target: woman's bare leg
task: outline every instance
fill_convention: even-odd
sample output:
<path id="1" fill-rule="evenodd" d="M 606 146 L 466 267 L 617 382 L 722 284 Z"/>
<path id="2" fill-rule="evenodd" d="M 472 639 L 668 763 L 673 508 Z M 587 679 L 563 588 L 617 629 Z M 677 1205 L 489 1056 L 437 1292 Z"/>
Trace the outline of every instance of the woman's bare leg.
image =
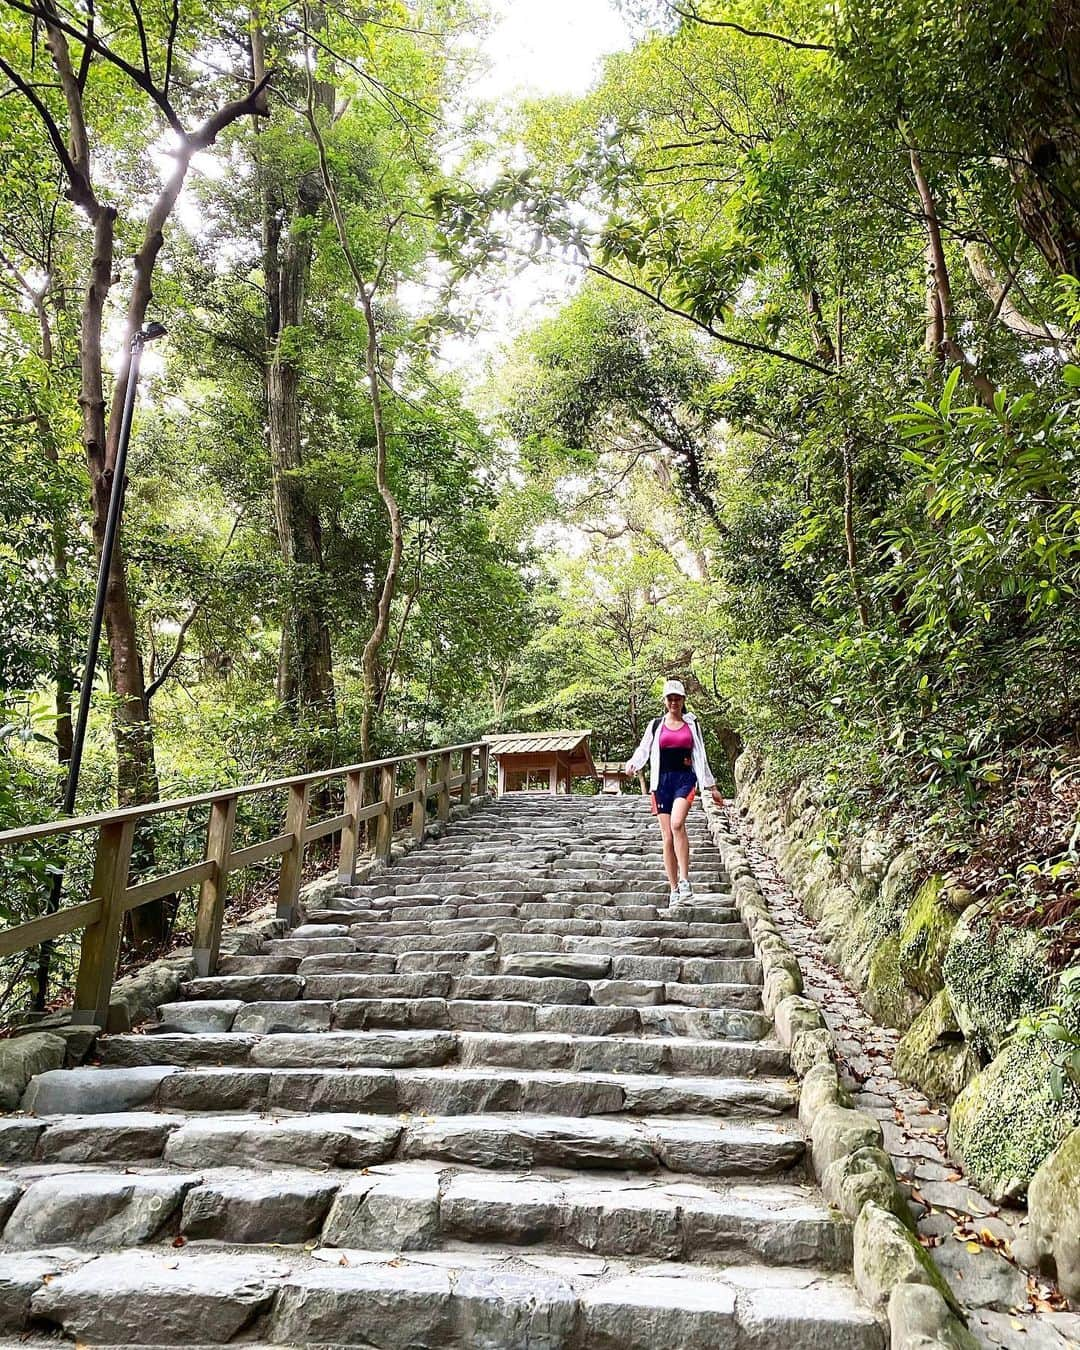
<path id="1" fill-rule="evenodd" d="M 674 854 L 677 861 L 678 877 L 687 878 L 689 873 L 690 857 L 690 845 L 685 823 L 691 803 L 685 798 L 675 798 L 670 819 L 670 829 Z M 677 884 L 676 880 L 672 882 L 673 887 Z"/>
<path id="2" fill-rule="evenodd" d="M 678 881 L 678 874 L 676 856 L 673 840 L 672 821 L 670 816 L 666 814 L 659 814 L 658 818 L 663 841 L 663 847 L 664 867 L 671 889 L 676 889 Z"/>

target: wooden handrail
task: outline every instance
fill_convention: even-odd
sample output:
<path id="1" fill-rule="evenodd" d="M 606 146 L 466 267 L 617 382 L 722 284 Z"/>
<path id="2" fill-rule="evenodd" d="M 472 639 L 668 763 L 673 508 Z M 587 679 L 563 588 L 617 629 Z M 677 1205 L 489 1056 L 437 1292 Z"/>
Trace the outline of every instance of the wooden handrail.
<path id="1" fill-rule="evenodd" d="M 306 844 L 328 835 L 339 834 L 338 875 L 340 884 L 353 884 L 363 825 L 375 821 L 374 856 L 386 862 L 390 857 L 397 811 L 411 807 L 409 832 L 414 839 L 422 839 L 429 799 L 435 798 L 438 820 L 447 820 L 452 792 L 465 804 L 488 791 L 488 745 L 471 742 L 174 799 L 0 832 L 0 848 L 92 830 L 97 832 L 94 877 L 89 900 L 0 931 L 0 955 L 15 954 L 62 935 L 83 929 L 73 1021 L 106 1026 L 126 911 L 198 883 L 200 887 L 193 946 L 196 969 L 202 975 L 213 974 L 217 963 L 230 872 L 276 855 L 281 858 L 277 898 L 277 915 L 291 923 L 296 917 Z M 132 847 L 138 822 L 151 817 L 188 810 L 199 805 L 210 807 L 203 858 L 170 872 L 129 885 Z M 238 849 L 232 847 L 238 799 L 276 790 L 288 792 L 283 833 Z M 308 819 L 313 789 L 336 778 L 346 779 L 344 812 L 312 822 Z M 398 793 L 398 767 L 410 763 L 417 765 L 412 788 Z M 453 757 L 460 756 L 460 772 L 452 773 Z"/>
<path id="2" fill-rule="evenodd" d="M 244 797 L 271 790 L 281 790 L 304 784 L 314 786 L 334 778 L 414 761 L 436 754 L 451 754 L 484 747 L 478 741 L 459 745 L 334 768 L 288 778 L 226 788 L 189 797 L 122 808 L 110 812 L 52 821 L 0 832 L 0 847 L 28 840 L 77 832 L 109 824 L 142 819 L 165 813 L 213 803 L 230 797 Z"/>

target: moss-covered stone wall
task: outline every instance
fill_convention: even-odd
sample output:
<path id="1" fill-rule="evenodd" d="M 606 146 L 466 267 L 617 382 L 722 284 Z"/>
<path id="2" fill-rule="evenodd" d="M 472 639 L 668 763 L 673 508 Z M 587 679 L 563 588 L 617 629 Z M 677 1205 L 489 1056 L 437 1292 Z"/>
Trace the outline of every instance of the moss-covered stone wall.
<path id="1" fill-rule="evenodd" d="M 895 1062 L 897 1073 L 936 1100 L 952 1104 L 949 1145 L 975 1182 L 994 1199 L 1021 1196 L 1038 1167 L 1080 1120 L 1080 1098 L 1069 1091 L 1058 1101 L 1050 1089 L 1050 1059 L 1041 1043 L 1008 1041 L 1015 1020 L 1052 1002 L 1057 980 L 1049 968 L 1044 941 L 1036 930 L 1017 931 L 998 923 L 956 879 L 935 873 L 917 847 L 877 826 L 854 827 L 840 840 L 830 833 L 826 799 L 806 784 L 785 790 L 772 783 L 768 764 L 751 749 L 736 763 L 737 800 L 827 941 L 830 957 L 859 990 L 872 1017 L 903 1032 Z"/>

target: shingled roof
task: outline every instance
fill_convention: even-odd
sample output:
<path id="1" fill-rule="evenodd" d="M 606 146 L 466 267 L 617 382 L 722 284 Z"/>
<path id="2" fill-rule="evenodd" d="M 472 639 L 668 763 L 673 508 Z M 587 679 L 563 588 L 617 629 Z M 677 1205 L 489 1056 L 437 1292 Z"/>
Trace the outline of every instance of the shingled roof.
<path id="1" fill-rule="evenodd" d="M 587 744 L 591 730 L 556 730 L 540 732 L 517 732 L 485 736 L 484 740 L 490 745 L 495 756 L 506 754 L 523 753 L 558 752 L 571 754 Z"/>

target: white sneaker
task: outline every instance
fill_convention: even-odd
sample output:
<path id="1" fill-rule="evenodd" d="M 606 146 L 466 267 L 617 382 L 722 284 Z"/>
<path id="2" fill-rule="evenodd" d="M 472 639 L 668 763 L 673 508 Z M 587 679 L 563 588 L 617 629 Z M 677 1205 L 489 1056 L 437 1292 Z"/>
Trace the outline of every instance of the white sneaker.
<path id="1" fill-rule="evenodd" d="M 692 898 L 694 893 L 692 885 L 688 878 L 681 878 L 678 884 L 678 897 L 682 900 L 686 900 Z"/>
<path id="2" fill-rule="evenodd" d="M 669 899 L 669 905 L 673 906 L 679 903 L 681 892 L 677 885 L 676 887 L 672 889 Z"/>

